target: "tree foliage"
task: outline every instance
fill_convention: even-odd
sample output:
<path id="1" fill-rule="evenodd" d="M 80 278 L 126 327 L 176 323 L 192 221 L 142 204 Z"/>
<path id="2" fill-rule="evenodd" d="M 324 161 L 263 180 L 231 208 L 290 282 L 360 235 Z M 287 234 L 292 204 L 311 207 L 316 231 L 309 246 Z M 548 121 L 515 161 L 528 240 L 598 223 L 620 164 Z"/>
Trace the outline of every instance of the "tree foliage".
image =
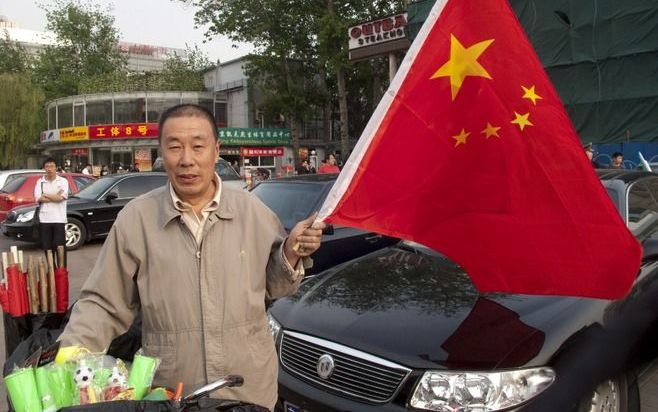
<path id="1" fill-rule="evenodd" d="M 34 86 L 28 74 L 0 72 L 0 89 L 5 96 L 11 96 L 11 98 L 0 98 L 0 168 L 4 169 L 23 166 L 24 157 L 31 145 L 38 142 L 38 136 L 44 125 L 42 110 L 44 99 L 44 95 L 38 86 Z"/>
<path id="2" fill-rule="evenodd" d="M 103 10 L 97 5 L 76 0 L 55 0 L 42 5 L 47 17 L 47 29 L 55 33 L 56 43 L 48 46 L 41 52 L 35 70 L 36 78 L 40 81 L 48 99 L 79 94 L 79 85 L 82 79 L 89 78 L 125 70 L 127 59 L 118 49 L 119 32 L 114 25 L 114 17 L 107 10 Z"/>
<path id="3" fill-rule="evenodd" d="M 6 30 L 0 30 L 0 73 L 28 73 L 33 64 L 33 60 L 24 47 L 18 43 L 11 40 L 9 34 Z"/>

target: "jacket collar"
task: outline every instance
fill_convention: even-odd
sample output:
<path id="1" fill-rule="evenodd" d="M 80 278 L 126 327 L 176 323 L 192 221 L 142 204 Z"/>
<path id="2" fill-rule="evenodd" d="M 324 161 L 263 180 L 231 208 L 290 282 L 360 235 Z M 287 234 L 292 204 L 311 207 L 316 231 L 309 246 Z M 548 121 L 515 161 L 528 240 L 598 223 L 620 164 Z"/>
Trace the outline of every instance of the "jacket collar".
<path id="1" fill-rule="evenodd" d="M 158 195 L 159 198 L 157 203 L 161 205 L 159 212 L 160 218 L 160 225 L 162 229 L 171 221 L 181 216 L 181 212 L 175 208 L 170 192 L 171 188 L 171 184 L 168 182 L 164 190 L 161 190 Z M 222 194 L 219 204 L 217 209 L 211 212 L 209 216 L 210 221 L 213 216 L 215 216 L 220 219 L 229 220 L 234 218 L 234 208 L 228 203 L 231 202 L 230 195 L 226 196 Z M 226 191 L 227 194 L 230 191 Z"/>

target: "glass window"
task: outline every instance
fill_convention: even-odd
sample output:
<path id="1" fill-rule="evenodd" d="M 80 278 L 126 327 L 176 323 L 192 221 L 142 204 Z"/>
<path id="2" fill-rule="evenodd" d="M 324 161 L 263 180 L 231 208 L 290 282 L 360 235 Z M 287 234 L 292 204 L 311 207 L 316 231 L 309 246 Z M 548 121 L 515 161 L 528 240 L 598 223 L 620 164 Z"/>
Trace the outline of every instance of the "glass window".
<path id="1" fill-rule="evenodd" d="M 56 129 L 57 128 L 56 121 L 56 115 L 57 117 L 56 110 L 56 105 L 52 104 L 48 109 L 48 130 Z"/>
<path id="2" fill-rule="evenodd" d="M 290 230 L 297 222 L 302 220 L 309 216 L 311 212 L 317 208 L 322 200 L 325 186 L 321 184 L 309 183 L 261 183 L 251 191 L 272 210 L 280 219 L 286 230 Z"/>
<path id="3" fill-rule="evenodd" d="M 76 126 L 84 126 L 85 124 L 84 106 L 84 102 L 77 102 L 74 104 L 73 119 L 73 125 Z"/>
<path id="4" fill-rule="evenodd" d="M 222 180 L 241 180 L 241 177 L 239 175 L 227 161 L 223 159 L 219 159 L 215 165 L 215 170 Z"/>
<path id="5" fill-rule="evenodd" d="M 112 124 L 112 100 L 95 100 L 86 102 L 86 119 L 87 125 L 105 124 Z"/>
<path id="6" fill-rule="evenodd" d="M 149 186 L 149 190 L 152 190 L 160 187 L 166 184 L 167 182 L 167 176 L 162 175 L 164 176 L 148 176 Z"/>
<path id="7" fill-rule="evenodd" d="M 227 107 L 226 102 L 221 102 L 217 101 L 214 105 L 215 109 L 214 114 L 216 121 L 217 127 L 227 127 L 228 123 L 227 118 Z"/>
<path id="8" fill-rule="evenodd" d="M 6 193 L 14 193 L 23 185 L 27 178 L 27 175 L 11 175 L 7 180 L 4 187 L 0 191 Z"/>
<path id="9" fill-rule="evenodd" d="M 125 123 L 131 123 L 146 122 L 145 104 L 145 98 L 129 98 L 127 99 L 115 99 L 114 104 L 114 123 L 118 124 Z"/>
<path id="10" fill-rule="evenodd" d="M 94 181 L 94 179 L 88 177 L 80 176 L 74 176 L 73 179 L 77 187 L 78 192 L 79 191 Z"/>
<path id="11" fill-rule="evenodd" d="M 154 123 L 158 122 L 161 114 L 167 109 L 176 105 L 180 104 L 180 99 L 176 98 L 164 98 L 148 97 L 148 122 Z"/>
<path id="12" fill-rule="evenodd" d="M 73 126 L 73 112 L 71 103 L 64 103 L 57 106 L 58 114 L 58 128 L 65 128 Z"/>
<path id="13" fill-rule="evenodd" d="M 76 196 L 80 198 L 93 200 L 98 198 L 102 194 L 111 186 L 117 181 L 113 178 L 102 178 L 95 181 L 76 194 Z"/>
<path id="14" fill-rule="evenodd" d="M 127 178 L 118 183 L 112 190 L 112 192 L 116 192 L 119 198 L 133 198 L 138 196 L 151 190 L 150 182 L 146 177 L 148 176 L 137 176 L 128 178 Z"/>

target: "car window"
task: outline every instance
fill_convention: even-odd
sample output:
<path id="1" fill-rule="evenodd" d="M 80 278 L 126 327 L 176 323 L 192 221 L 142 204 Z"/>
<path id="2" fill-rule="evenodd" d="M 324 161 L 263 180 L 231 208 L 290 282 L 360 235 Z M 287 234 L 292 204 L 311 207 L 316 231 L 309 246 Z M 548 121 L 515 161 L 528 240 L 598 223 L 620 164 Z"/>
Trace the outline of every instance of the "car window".
<path id="1" fill-rule="evenodd" d="M 78 190 L 82 189 L 93 182 L 95 180 L 93 179 L 88 177 L 82 176 L 74 176 L 73 179 L 76 185 Z"/>
<path id="2" fill-rule="evenodd" d="M 95 181 L 87 186 L 75 195 L 75 196 L 83 199 L 94 200 L 98 198 L 102 194 L 117 181 L 113 178 L 102 178 Z"/>
<path id="3" fill-rule="evenodd" d="M 308 217 L 314 209 L 321 201 L 325 186 L 320 184 L 306 183 L 280 183 L 262 183 L 255 187 L 252 191 L 262 201 L 277 215 L 284 226 L 289 231 L 297 222 Z"/>
<path id="4" fill-rule="evenodd" d="M 642 234 L 642 237 L 650 235 L 658 230 L 658 179 L 652 179 L 647 181 L 645 180 L 639 181 L 632 184 L 629 190 L 628 203 L 628 223 L 629 229 L 637 236 Z"/>
<path id="5" fill-rule="evenodd" d="M 151 190 L 150 180 L 144 176 L 137 176 L 135 177 L 131 177 L 120 181 L 116 186 L 112 188 L 112 192 L 116 192 L 119 198 L 133 198 L 138 196 Z"/>
<path id="6" fill-rule="evenodd" d="M 167 176 L 151 175 L 153 176 L 147 176 L 147 177 L 149 188 L 147 191 L 153 190 L 166 184 L 167 180 Z"/>
<path id="7" fill-rule="evenodd" d="M 7 182 L 4 187 L 0 190 L 1 192 L 10 193 L 15 193 L 24 183 L 27 179 L 28 175 L 15 175 L 10 178 L 8 178 Z"/>
<path id="8" fill-rule="evenodd" d="M 215 165 L 215 170 L 222 180 L 241 180 L 240 176 L 226 160 L 220 159 Z"/>

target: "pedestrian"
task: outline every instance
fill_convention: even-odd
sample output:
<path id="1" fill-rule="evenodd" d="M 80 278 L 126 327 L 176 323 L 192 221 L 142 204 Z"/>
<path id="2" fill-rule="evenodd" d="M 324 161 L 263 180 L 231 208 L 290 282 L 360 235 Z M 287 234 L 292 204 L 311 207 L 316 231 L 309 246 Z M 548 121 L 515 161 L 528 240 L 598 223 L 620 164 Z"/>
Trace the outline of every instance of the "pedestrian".
<path id="1" fill-rule="evenodd" d="M 325 159 L 325 160 L 318 170 L 318 174 L 329 173 L 340 173 L 340 169 L 336 165 L 336 159 L 334 155 L 333 154 L 329 154 Z"/>
<path id="2" fill-rule="evenodd" d="M 82 169 L 81 173 L 87 175 L 91 175 L 92 173 L 92 166 L 89 164 L 88 164 Z"/>
<path id="3" fill-rule="evenodd" d="M 593 147 L 592 142 L 588 143 L 583 147 L 588 158 L 595 169 L 601 168 L 600 164 L 595 160 L 593 159 L 594 153 Z"/>
<path id="4" fill-rule="evenodd" d="M 159 144 L 170 183 L 135 199 L 124 207 L 112 227 L 60 340 L 63 348 L 58 355 L 59 361 L 67 358 L 80 346 L 95 352 L 106 349 L 112 339 L 129 328 L 137 311 L 142 313 L 142 339 L 145 355 L 157 357 L 161 360 L 153 386 L 171 386 L 180 381 L 190 391 L 227 374 L 238 374 L 244 377 L 244 386 L 217 392 L 214 396 L 240 400 L 274 409 L 277 398 L 277 357 L 265 310 L 265 300 L 286 296 L 297 291 L 304 274 L 304 265 L 310 265 L 309 255 L 319 248 L 324 223 L 313 223 L 313 216 L 296 224 L 287 236 L 276 215 L 254 196 L 246 192 L 223 185 L 214 168 L 219 152 L 219 143 L 213 115 L 203 106 L 183 104 L 168 109 L 162 113 L 159 123 Z"/>
<path id="5" fill-rule="evenodd" d="M 304 159 L 306 160 L 302 160 L 301 164 L 297 169 L 297 173 L 298 175 L 309 174 L 311 173 L 311 169 L 308 160 Z"/>
<path id="6" fill-rule="evenodd" d="M 52 158 L 47 158 L 43 163 L 43 168 L 46 174 L 38 179 L 34 189 L 34 197 L 39 204 L 38 213 L 40 238 L 43 251 L 46 253 L 50 249 L 56 256 L 57 246 L 65 246 L 66 242 L 65 235 L 65 225 L 67 221 L 67 200 L 69 192 L 69 187 L 67 179 L 57 175 L 57 168 L 56 161 Z"/>
<path id="7" fill-rule="evenodd" d="M 101 171 L 101 176 L 105 176 L 110 174 L 110 170 L 108 165 L 103 165 Z"/>
<path id="8" fill-rule="evenodd" d="M 135 162 L 131 168 L 130 167 L 129 172 L 134 173 L 140 172 L 139 166 L 137 162 Z"/>
<path id="9" fill-rule="evenodd" d="M 610 168 L 617 169 L 622 169 L 624 168 L 623 163 L 623 154 L 620 152 L 615 152 L 612 154 L 612 158 Z"/>

